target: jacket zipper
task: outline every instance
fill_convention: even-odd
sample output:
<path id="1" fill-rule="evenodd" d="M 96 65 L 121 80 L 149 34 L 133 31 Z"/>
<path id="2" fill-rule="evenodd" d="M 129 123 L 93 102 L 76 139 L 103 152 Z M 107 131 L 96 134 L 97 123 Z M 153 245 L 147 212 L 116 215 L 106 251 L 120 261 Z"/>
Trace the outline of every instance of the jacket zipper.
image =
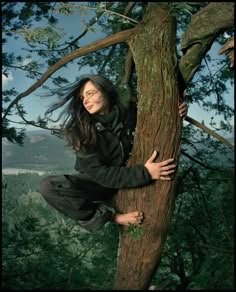
<path id="1" fill-rule="evenodd" d="M 121 151 L 121 155 L 122 155 L 120 162 L 121 163 L 123 164 L 124 156 L 124 152 L 123 145 L 118 136 L 113 132 L 111 133 L 118 139 Z"/>
<path id="2" fill-rule="evenodd" d="M 122 140 L 120 140 L 118 135 L 112 131 L 108 131 L 111 133 L 118 139 L 121 151 L 121 155 L 122 155 L 120 163 L 124 164 L 123 163 L 124 157 L 125 157 L 124 152 L 123 145 L 121 141 Z"/>
<path id="3" fill-rule="evenodd" d="M 119 139 L 120 148 L 121 146 L 122 157 L 122 161 L 120 162 L 123 162 L 124 158 L 124 151 L 123 146 L 121 141 Z"/>

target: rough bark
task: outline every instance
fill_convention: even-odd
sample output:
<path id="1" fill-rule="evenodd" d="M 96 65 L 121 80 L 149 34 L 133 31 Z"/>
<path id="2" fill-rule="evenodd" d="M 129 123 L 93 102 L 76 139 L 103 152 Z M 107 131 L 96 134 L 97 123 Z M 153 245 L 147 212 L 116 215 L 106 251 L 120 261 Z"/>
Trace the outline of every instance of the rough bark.
<path id="1" fill-rule="evenodd" d="M 65 64 L 79 57 L 109 46 L 126 41 L 131 36 L 129 43 L 135 62 L 138 79 L 138 119 L 135 142 L 130 165 L 145 162 L 156 148 L 159 152 L 158 161 L 174 156 L 178 158 L 180 145 L 181 123 L 178 114 L 178 88 L 176 72 L 177 66 L 175 47 L 175 25 L 171 19 L 165 3 L 160 4 L 148 3 L 143 3 L 145 14 L 144 20 L 138 27 L 139 31 L 135 28 L 118 33 L 79 49 L 65 56 L 45 72 L 40 79 L 27 90 L 19 95 L 8 107 L 4 113 L 4 120 L 11 109 L 19 100 L 28 95 L 38 88 L 54 73 Z M 117 199 L 117 211 L 126 212 L 137 210 L 142 210 L 146 216 L 143 225 L 144 239 L 132 240 L 124 227 L 121 231 L 121 235 L 117 271 L 115 282 L 115 289 L 147 289 L 155 269 L 159 263 L 174 205 L 176 175 L 171 182 L 158 181 L 147 187 L 119 192 Z M 197 69 L 216 36 L 233 25 L 233 2 L 225 3 L 211 3 L 193 17 L 182 43 L 184 55 L 181 60 L 180 71 L 187 86 Z"/>
<path id="2" fill-rule="evenodd" d="M 174 21 L 171 17 L 166 4 L 157 5 L 149 2 L 145 16 L 136 33 L 130 38 L 129 43 L 134 59 L 138 80 L 138 119 L 134 147 L 129 165 L 142 164 L 149 158 L 155 148 L 159 153 L 157 161 L 161 161 L 171 157 L 178 159 L 180 147 L 181 127 L 181 121 L 178 114 L 178 108 L 179 90 L 177 80 L 177 63 L 175 46 L 176 42 L 176 30 Z M 171 181 L 157 181 L 147 187 L 120 191 L 117 197 L 116 204 L 117 210 L 123 213 L 141 209 L 144 213 L 145 219 L 143 224 L 144 238 L 132 240 L 125 226 L 121 228 L 119 252 L 114 289 L 147 289 L 149 285 L 156 266 L 160 259 L 172 213 L 174 204 L 176 174 Z"/>
<path id="3" fill-rule="evenodd" d="M 219 55 L 223 54 L 227 54 L 226 55 L 230 61 L 231 62 L 230 67 L 233 68 L 234 68 L 234 37 L 232 37 L 220 50 L 218 53 Z"/>
<path id="4" fill-rule="evenodd" d="M 192 18 L 187 30 L 182 37 L 181 44 L 181 48 L 183 52 L 179 67 L 182 76 L 187 88 L 187 85 L 191 80 L 198 69 L 201 63 L 203 58 L 210 48 L 216 37 L 220 35 L 220 34 L 234 25 L 234 2 L 212 2 L 192 16 Z"/>

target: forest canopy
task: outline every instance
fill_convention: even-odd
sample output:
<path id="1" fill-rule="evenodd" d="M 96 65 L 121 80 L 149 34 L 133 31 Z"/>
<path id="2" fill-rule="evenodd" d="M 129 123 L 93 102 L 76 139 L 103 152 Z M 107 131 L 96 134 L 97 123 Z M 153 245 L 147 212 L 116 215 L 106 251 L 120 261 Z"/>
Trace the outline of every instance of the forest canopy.
<path id="1" fill-rule="evenodd" d="M 119 282 L 128 287 L 160 289 L 168 290 L 234 289 L 234 235 L 234 216 L 233 197 L 234 175 L 234 116 L 233 101 L 234 71 L 231 60 L 224 54 L 218 55 L 221 48 L 233 38 L 234 2 L 164 2 L 158 3 L 146 2 L 2 2 L 3 52 L 2 56 L 3 96 L 3 107 L 2 138 L 7 147 L 3 155 L 12 155 L 8 143 L 30 147 L 24 135 L 31 136 L 25 129 L 40 129 L 47 133 L 57 134 L 61 124 L 54 124 L 43 117 L 48 105 L 55 101 L 53 90 L 63 88 L 84 74 L 90 73 L 106 75 L 117 86 L 122 103 L 126 106 L 134 103 L 138 109 L 137 125 L 138 133 L 132 159 L 141 160 L 151 154 L 144 150 L 156 143 L 164 153 L 175 153 L 179 158 L 179 168 L 175 186 L 170 191 L 159 193 L 159 183 L 152 189 L 137 190 L 136 194 L 118 193 L 118 208 L 130 208 L 126 200 L 121 200 L 122 196 L 129 196 L 129 204 L 150 209 L 145 213 L 153 215 L 142 229 L 144 237 L 133 239 L 130 233 L 121 232 L 118 226 L 109 223 L 99 233 L 89 234 L 84 231 L 72 220 L 62 215 L 46 205 L 39 193 L 39 182 L 43 178 L 33 174 L 3 175 L 2 191 L 3 215 L 2 227 L 3 231 L 2 287 L 17 289 L 99 289 L 108 290 L 119 286 Z M 36 170 L 46 171 L 45 175 L 74 171 L 69 166 L 66 170 L 62 162 L 56 169 L 49 156 L 44 160 L 44 152 Z M 172 106 L 185 91 L 185 101 L 189 107 L 189 114 L 183 124 L 175 123 L 177 113 Z M 145 240 L 155 246 L 161 246 L 153 256 L 142 258 L 138 251 L 154 249 L 144 245 Z M 55 144 L 50 145 L 41 132 L 35 148 L 46 147 L 52 151 Z M 166 131 L 157 132 L 158 119 L 150 104 L 160 113 Z M 25 159 L 23 163 L 14 164 L 16 168 L 32 168 L 32 161 Z M 131 260 L 135 260 L 136 274 L 132 274 L 124 260 Z M 156 230 L 162 226 L 166 237 L 158 238 Z M 169 217 L 166 222 L 161 220 L 167 213 Z M 163 114 L 162 108 L 171 113 Z M 117 258 L 118 245 L 121 252 Z M 167 137 L 176 142 L 169 143 Z M 64 151 L 58 147 L 57 152 Z"/>

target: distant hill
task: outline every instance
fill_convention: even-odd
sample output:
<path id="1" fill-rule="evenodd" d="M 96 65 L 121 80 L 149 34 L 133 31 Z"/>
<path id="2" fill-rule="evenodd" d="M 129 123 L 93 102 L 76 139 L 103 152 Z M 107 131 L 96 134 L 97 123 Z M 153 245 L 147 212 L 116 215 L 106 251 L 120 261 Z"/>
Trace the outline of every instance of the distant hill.
<path id="1" fill-rule="evenodd" d="M 72 149 L 65 145 L 64 141 L 53 135 L 48 131 L 37 130 L 39 131 L 28 131 L 24 143 L 24 147 L 22 147 L 4 140 L 2 142 L 2 168 L 13 168 L 28 169 L 42 171 L 52 171 L 65 170 L 74 172 L 75 159 L 75 155 Z M 221 164 L 232 165 L 234 158 L 234 151 L 230 150 L 225 154 L 220 153 L 217 151 L 208 159 L 212 160 L 210 164 L 216 165 Z M 182 147 L 191 155 L 196 153 L 193 149 L 194 148 L 187 146 Z M 227 138 L 231 143 L 235 143 L 233 138 Z M 199 150 L 205 147 L 198 144 L 197 146 Z"/>
<path id="2" fill-rule="evenodd" d="M 206 165 L 210 166 L 214 168 L 225 168 L 230 167 L 230 168 L 234 166 L 235 157 L 234 156 L 234 149 L 225 144 L 220 142 L 216 139 L 212 139 L 212 142 L 216 143 L 214 147 L 214 145 L 208 146 L 210 145 L 203 140 L 203 143 L 195 143 L 197 144 L 192 143 L 192 145 L 184 144 L 182 148 L 187 154 L 193 157 Z M 234 137 L 223 137 L 227 140 L 233 145 L 234 145 Z M 199 136 L 197 136 L 194 138 L 201 140 Z M 183 157 L 187 160 L 189 160 L 189 158 Z M 206 138 L 207 134 L 203 134 Z"/>
<path id="3" fill-rule="evenodd" d="M 2 168 L 23 168 L 41 170 L 48 170 L 60 168 L 67 169 L 74 169 L 75 159 L 75 155 L 72 149 L 65 145 L 65 142 L 57 137 L 52 135 L 46 131 L 30 131 L 26 133 L 26 137 L 24 140 L 24 146 L 20 146 L 9 142 L 5 140 L 2 141 Z"/>

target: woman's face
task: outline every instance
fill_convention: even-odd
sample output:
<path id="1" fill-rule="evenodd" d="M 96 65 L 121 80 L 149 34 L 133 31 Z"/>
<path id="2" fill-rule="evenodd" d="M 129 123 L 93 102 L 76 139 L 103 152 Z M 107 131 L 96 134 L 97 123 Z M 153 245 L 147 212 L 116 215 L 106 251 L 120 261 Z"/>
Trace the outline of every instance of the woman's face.
<path id="1" fill-rule="evenodd" d="M 95 86 L 91 81 L 88 81 L 85 85 L 81 93 L 81 98 L 83 102 L 83 104 L 86 110 L 91 114 L 101 114 L 99 115 L 107 114 L 109 111 L 109 105 L 108 101 L 102 94 Z"/>

